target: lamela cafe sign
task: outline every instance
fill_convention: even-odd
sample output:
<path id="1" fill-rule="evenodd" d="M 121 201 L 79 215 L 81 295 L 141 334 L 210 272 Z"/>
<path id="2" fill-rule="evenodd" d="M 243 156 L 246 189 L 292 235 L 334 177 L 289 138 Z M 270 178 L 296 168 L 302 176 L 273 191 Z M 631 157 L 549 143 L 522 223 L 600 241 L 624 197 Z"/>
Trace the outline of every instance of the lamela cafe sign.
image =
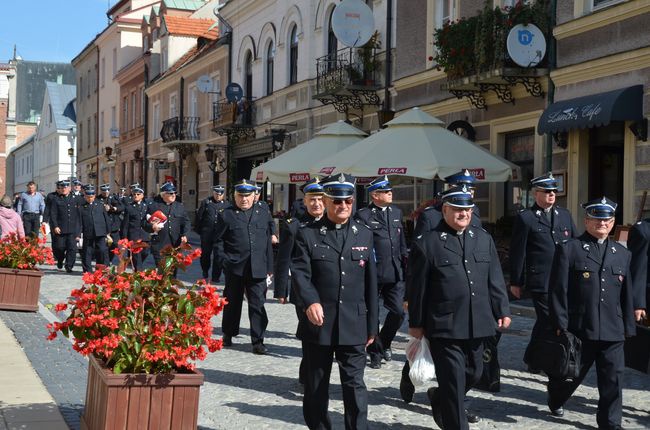
<path id="1" fill-rule="evenodd" d="M 547 117 L 547 123 L 551 124 L 555 123 L 559 123 L 567 121 L 576 121 L 584 119 L 592 122 L 595 116 L 596 118 L 602 111 L 601 103 L 592 103 L 579 107 L 571 107 L 549 113 Z"/>

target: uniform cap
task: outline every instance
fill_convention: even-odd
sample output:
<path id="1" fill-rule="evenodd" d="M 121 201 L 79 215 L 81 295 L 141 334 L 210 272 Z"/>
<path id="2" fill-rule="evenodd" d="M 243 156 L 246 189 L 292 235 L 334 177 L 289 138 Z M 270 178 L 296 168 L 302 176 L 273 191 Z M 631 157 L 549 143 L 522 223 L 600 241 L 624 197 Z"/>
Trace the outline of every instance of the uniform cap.
<path id="1" fill-rule="evenodd" d="M 169 182 L 165 182 L 160 188 L 160 192 L 165 193 L 176 193 L 176 187 L 173 183 Z"/>
<path id="2" fill-rule="evenodd" d="M 603 196 L 602 198 L 598 198 L 587 202 L 582 204 L 583 209 L 584 208 L 586 216 L 597 219 L 609 219 L 614 217 L 617 206 L 617 204 L 611 200 Z"/>
<path id="3" fill-rule="evenodd" d="M 110 191 L 110 185 L 108 184 L 101 184 L 100 187 L 100 191 L 104 192 L 106 191 Z"/>
<path id="4" fill-rule="evenodd" d="M 129 186 L 132 190 L 136 188 L 141 188 L 141 185 L 138 183 L 134 183 Z"/>
<path id="5" fill-rule="evenodd" d="M 242 179 L 242 180 L 235 184 L 234 187 L 235 192 L 243 195 L 247 195 L 257 191 L 257 186 L 253 183 L 250 182 L 245 179 Z"/>
<path id="6" fill-rule="evenodd" d="M 377 191 L 377 190 L 388 191 L 392 190 L 392 187 L 386 175 L 385 175 L 375 179 L 371 181 L 367 188 L 368 192 Z"/>
<path id="7" fill-rule="evenodd" d="M 91 185 L 88 185 L 83 188 L 83 190 L 85 195 L 95 195 L 96 193 L 95 187 Z"/>
<path id="8" fill-rule="evenodd" d="M 131 189 L 133 193 L 140 193 L 144 194 L 144 192 L 143 188 L 139 185 L 135 186 L 137 187 L 132 187 L 132 189 Z"/>
<path id="9" fill-rule="evenodd" d="M 216 185 L 212 187 L 212 191 L 219 194 L 224 194 L 225 192 L 225 188 L 221 185 Z"/>
<path id="10" fill-rule="evenodd" d="M 322 184 L 324 195 L 331 198 L 348 198 L 354 196 L 356 180 L 354 176 L 348 174 L 340 173 L 341 174 L 332 175 L 322 179 Z"/>
<path id="11" fill-rule="evenodd" d="M 477 179 L 470 173 L 468 169 L 464 169 L 459 172 L 448 176 L 443 179 L 447 184 L 454 185 L 460 185 L 464 184 L 469 187 L 473 186 Z"/>
<path id="12" fill-rule="evenodd" d="M 461 186 L 454 186 L 445 191 L 441 195 L 442 203 L 455 207 L 462 208 L 473 208 L 475 205 L 473 201 L 471 192 L 466 185 Z"/>
<path id="13" fill-rule="evenodd" d="M 557 190 L 558 188 L 557 180 L 553 176 L 551 172 L 548 172 L 543 175 L 534 178 L 530 181 L 531 187 L 536 188 L 547 190 Z"/>
<path id="14" fill-rule="evenodd" d="M 323 194 L 323 187 L 320 179 L 317 175 L 300 186 L 300 190 L 305 194 Z"/>

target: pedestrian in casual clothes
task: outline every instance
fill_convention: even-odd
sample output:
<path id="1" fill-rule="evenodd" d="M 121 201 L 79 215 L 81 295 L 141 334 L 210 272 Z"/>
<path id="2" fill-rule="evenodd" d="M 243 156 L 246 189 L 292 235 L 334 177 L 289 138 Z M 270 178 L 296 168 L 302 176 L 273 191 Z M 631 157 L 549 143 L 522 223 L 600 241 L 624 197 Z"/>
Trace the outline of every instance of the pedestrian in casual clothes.
<path id="1" fill-rule="evenodd" d="M 109 261 L 108 256 L 108 250 L 106 238 L 110 231 L 110 221 L 107 213 L 102 204 L 96 200 L 96 192 L 94 186 L 90 185 L 84 189 L 84 203 L 79 208 L 82 238 L 82 247 L 81 252 L 82 268 L 83 272 L 88 272 L 92 270 L 92 260 L 95 259 L 96 264 L 106 265 Z"/>
<path id="2" fill-rule="evenodd" d="M 25 232 L 23 227 L 23 223 L 17 212 L 12 209 L 13 201 L 11 197 L 5 194 L 0 201 L 0 229 L 1 237 L 6 237 L 11 233 L 15 233 L 21 238 L 25 237 Z"/>
<path id="3" fill-rule="evenodd" d="M 368 429 L 368 396 L 364 378 L 366 359 L 366 347 L 372 344 L 377 334 L 378 316 L 378 294 L 372 232 L 361 222 L 351 219 L 355 188 L 355 178 L 349 175 L 341 174 L 324 178 L 322 182 L 326 214 L 321 220 L 309 224 L 298 230 L 292 257 L 292 277 L 297 296 L 305 311 L 305 317 L 299 321 L 299 328 L 304 344 L 304 359 L 306 366 L 303 412 L 305 422 L 310 429 L 331 429 L 332 425 L 328 412 L 330 374 L 334 357 L 338 363 L 343 395 L 345 429 Z"/>
<path id="4" fill-rule="evenodd" d="M 436 228 L 417 237 L 412 245 L 409 257 L 409 272 L 407 289 L 409 312 L 409 335 L 419 339 L 426 336 L 429 341 L 438 383 L 438 389 L 430 388 L 427 392 L 435 421 L 440 428 L 465 430 L 469 428 L 464 402 L 466 393 L 479 381 L 483 366 L 483 347 L 485 338 L 495 335 L 497 328 L 506 328 L 510 325 L 509 306 L 505 284 L 494 241 L 486 231 L 471 225 L 471 213 L 474 205 L 470 191 L 465 187 L 453 187 L 442 194 L 442 210 L 443 220 Z"/>
<path id="5" fill-rule="evenodd" d="M 225 199 L 225 188 L 220 185 L 212 186 L 212 196 L 202 201 L 196 215 L 196 231 L 200 234 L 201 242 L 201 253 L 200 262 L 202 270 L 202 275 L 204 279 L 210 278 L 213 283 L 218 282 L 221 276 L 223 262 L 218 248 L 218 244 L 214 241 L 214 237 L 219 210 L 229 205 Z M 210 276 L 210 266 L 212 266 L 211 277 Z"/>
<path id="6" fill-rule="evenodd" d="M 147 222 L 146 218 L 148 206 L 144 199 L 144 190 L 138 185 L 132 189 L 132 195 L 129 199 L 129 202 L 125 204 L 125 209 L 120 232 L 122 238 L 126 238 L 130 241 L 143 241 L 147 246 L 142 249 L 139 253 L 135 253 L 131 255 L 132 263 L 135 271 L 142 270 L 144 262 L 150 253 L 149 245 L 150 241 L 150 234 L 143 229 L 143 225 Z"/>
<path id="7" fill-rule="evenodd" d="M 25 234 L 34 237 L 39 237 L 40 219 L 45 210 L 45 200 L 41 194 L 36 191 L 36 184 L 31 180 L 27 185 L 27 191 L 22 193 L 18 202 L 17 211 L 22 218 Z"/>
<path id="8" fill-rule="evenodd" d="M 68 273 L 72 272 L 76 257 L 77 246 L 75 241 L 80 237 L 81 229 L 79 214 L 78 199 L 70 194 L 70 182 L 66 180 L 60 182 L 62 187 L 60 192 L 54 197 L 50 214 L 50 221 L 53 234 L 53 253 L 56 260 L 58 269 L 62 269 L 65 261 L 65 268 Z"/>
<path id="9" fill-rule="evenodd" d="M 599 399 L 596 415 L 598 428 L 610 430 L 621 429 L 622 413 L 622 386 L 625 363 L 624 356 L 624 338 L 636 335 L 635 320 L 640 321 L 644 309 L 634 309 L 634 291 L 630 269 L 631 253 L 624 247 L 608 237 L 614 223 L 617 204 L 603 196 L 582 205 L 585 210 L 585 232 L 579 237 L 558 246 L 554 256 L 550 278 L 549 293 L 550 324 L 558 336 L 563 332 L 570 332 L 582 340 L 582 347 L 579 376 L 573 380 L 550 380 L 548 386 L 548 405 L 553 415 L 561 417 L 564 413 L 564 405 L 582 381 L 595 361 Z"/>
<path id="10" fill-rule="evenodd" d="M 176 200 L 177 198 L 176 187 L 171 183 L 167 182 L 160 187 L 160 195 L 156 198 L 152 204 L 147 206 L 147 219 L 143 221 L 143 229 L 151 234 L 151 249 L 155 264 L 157 265 L 161 259 L 161 250 L 167 246 L 178 247 L 183 243 L 187 243 L 187 235 L 190 230 L 190 222 L 184 205 Z M 148 219 L 159 210 L 166 218 L 166 220 L 152 219 Z"/>

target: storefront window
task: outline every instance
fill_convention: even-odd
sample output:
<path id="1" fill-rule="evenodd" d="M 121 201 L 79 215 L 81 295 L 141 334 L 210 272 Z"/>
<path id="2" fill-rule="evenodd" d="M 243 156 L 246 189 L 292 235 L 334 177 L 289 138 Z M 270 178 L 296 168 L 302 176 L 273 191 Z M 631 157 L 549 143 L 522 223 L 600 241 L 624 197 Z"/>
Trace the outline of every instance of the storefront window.
<path id="1" fill-rule="evenodd" d="M 505 189 L 504 212 L 507 215 L 513 215 L 520 209 L 529 207 L 534 203 L 534 198 L 528 187 L 529 182 L 534 176 L 534 133 L 532 130 L 518 133 L 513 133 L 506 135 L 505 146 L 505 158 L 511 162 L 519 166 L 521 173 L 521 177 L 517 180 L 509 181 L 504 184 Z"/>

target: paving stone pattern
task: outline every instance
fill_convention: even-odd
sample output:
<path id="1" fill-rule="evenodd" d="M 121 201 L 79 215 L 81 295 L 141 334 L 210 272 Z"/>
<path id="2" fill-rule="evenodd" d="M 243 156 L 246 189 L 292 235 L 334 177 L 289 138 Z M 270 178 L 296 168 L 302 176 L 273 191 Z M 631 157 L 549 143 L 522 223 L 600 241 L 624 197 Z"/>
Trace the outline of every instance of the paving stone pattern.
<path id="1" fill-rule="evenodd" d="M 270 298 L 266 306 L 270 321 L 265 342 L 269 349 L 269 356 L 256 356 L 251 351 L 246 308 L 243 312 L 241 335 L 234 339 L 234 346 L 212 354 L 196 366 L 205 374 L 205 383 L 200 391 L 199 429 L 281 429 L 304 428 L 301 387 L 296 380 L 301 353 L 300 344 L 295 337 L 296 319 L 292 305 L 282 305 Z M 501 339 L 499 352 L 502 374 L 500 393 L 470 392 L 472 408 L 483 420 L 471 429 L 596 429 L 595 418 L 598 394 L 593 370 L 566 406 L 564 418 L 551 418 L 546 407 L 545 381 L 543 377 L 526 372 L 521 359 L 534 320 L 515 315 L 511 329 Z M 0 312 L 0 316 L 15 333 L 37 372 L 57 403 L 71 428 L 77 429 L 85 394 L 87 360 L 72 350 L 69 341 L 59 338 L 52 343 L 45 340 L 46 312 L 35 313 Z M 405 324 L 394 345 L 394 359 L 377 370 L 366 368 L 365 379 L 369 392 L 369 424 L 372 429 L 422 429 L 435 428 L 426 396 L 426 387 L 418 388 L 412 403 L 408 405 L 401 400 L 398 389 L 406 342 Z M 650 376 L 631 370 L 625 370 L 623 425 L 626 429 L 650 428 Z M 66 300 L 70 290 L 81 285 L 80 273 L 67 274 L 50 269 L 46 270 L 41 289 L 41 303 L 58 303 Z M 343 428 L 343 405 L 338 373 L 334 362 L 329 408 L 334 428 Z M 188 272 L 179 274 L 181 279 L 190 281 L 201 275 L 197 262 Z M 217 317 L 214 325 L 219 328 L 221 317 Z M 217 328 L 214 335 L 221 335 Z"/>

